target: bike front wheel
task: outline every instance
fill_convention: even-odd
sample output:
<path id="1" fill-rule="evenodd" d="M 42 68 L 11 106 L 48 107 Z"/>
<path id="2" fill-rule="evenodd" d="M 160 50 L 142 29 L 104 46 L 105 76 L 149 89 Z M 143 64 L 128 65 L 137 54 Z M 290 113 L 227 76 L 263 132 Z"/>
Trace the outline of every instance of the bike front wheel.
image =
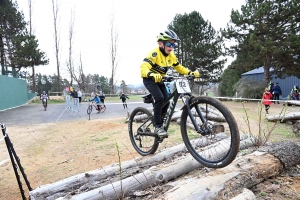
<path id="1" fill-rule="evenodd" d="M 128 127 L 130 139 L 132 144 L 134 148 L 140 155 L 145 156 L 155 153 L 159 145 L 158 140 L 158 139 L 154 134 L 154 118 L 152 114 L 148 109 L 141 107 L 136 107 L 131 113 L 129 118 Z"/>
<path id="2" fill-rule="evenodd" d="M 235 158 L 239 150 L 240 139 L 238 127 L 235 119 L 230 111 L 219 100 L 209 97 L 193 97 L 189 103 L 191 111 L 191 115 L 189 115 L 187 108 L 184 107 L 181 117 L 181 132 L 183 140 L 188 150 L 193 157 L 204 166 L 211 168 L 221 168 L 230 164 Z M 191 120 L 195 121 L 200 130 L 200 134 L 196 131 Z M 202 119 L 198 116 L 203 115 Z"/>
<path id="3" fill-rule="evenodd" d="M 90 114 L 92 111 L 92 107 L 93 109 L 92 105 L 89 105 L 87 110 L 87 114 Z"/>

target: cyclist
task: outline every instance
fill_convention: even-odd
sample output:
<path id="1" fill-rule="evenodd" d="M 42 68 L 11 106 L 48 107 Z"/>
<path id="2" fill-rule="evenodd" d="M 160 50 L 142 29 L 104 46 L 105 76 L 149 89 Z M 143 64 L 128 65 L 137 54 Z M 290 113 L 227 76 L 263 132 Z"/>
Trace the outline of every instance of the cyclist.
<path id="1" fill-rule="evenodd" d="M 124 94 L 124 93 L 123 91 L 120 97 L 120 98 L 122 101 L 124 109 L 125 109 L 125 107 L 128 109 L 126 101 L 126 97 L 128 99 L 130 98 L 128 96 Z"/>
<path id="2" fill-rule="evenodd" d="M 140 67 L 141 73 L 141 77 L 143 78 L 143 82 L 148 91 L 151 93 L 155 101 L 154 104 L 154 108 L 155 128 L 154 132 L 160 137 L 167 137 L 168 133 L 162 128 L 163 121 L 162 116 L 167 111 L 168 105 L 163 108 L 163 104 L 164 100 L 168 98 L 168 94 L 164 83 L 161 82 L 163 76 L 165 76 L 169 68 L 173 68 L 181 74 L 188 75 L 193 75 L 198 78 L 200 75 L 198 71 L 193 72 L 183 66 L 179 63 L 177 58 L 173 51 L 172 51 L 175 46 L 175 42 L 180 41 L 179 37 L 177 35 L 174 31 L 170 30 L 166 30 L 160 33 L 157 37 L 158 47 L 148 53 L 148 55 L 144 59 Z"/>
<path id="3" fill-rule="evenodd" d="M 101 102 L 103 103 L 104 107 L 105 107 L 104 103 L 105 95 L 102 93 L 100 93 L 99 97 Z"/>
<path id="4" fill-rule="evenodd" d="M 97 109 L 95 109 L 99 112 L 97 113 L 100 113 L 100 99 L 97 93 L 96 92 L 94 98 L 89 100 L 89 102 L 94 101 L 95 101 L 96 105 L 97 105 Z"/>
<path id="5" fill-rule="evenodd" d="M 47 107 L 47 100 L 50 99 L 46 93 L 47 92 L 43 91 L 40 97 L 41 101 L 42 99 L 43 106 L 44 104 L 45 103 L 46 105 L 45 106 Z M 46 101 L 44 102 L 44 99 L 46 99 Z"/>

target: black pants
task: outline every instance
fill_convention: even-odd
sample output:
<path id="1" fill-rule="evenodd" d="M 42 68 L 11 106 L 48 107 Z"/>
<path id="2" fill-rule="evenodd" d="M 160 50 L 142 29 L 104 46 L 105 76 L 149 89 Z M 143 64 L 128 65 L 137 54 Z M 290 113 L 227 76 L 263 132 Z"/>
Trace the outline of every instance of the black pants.
<path id="1" fill-rule="evenodd" d="M 148 91 L 151 93 L 154 99 L 154 111 L 155 127 L 161 127 L 161 126 L 163 122 L 162 115 L 164 115 L 167 111 L 169 104 L 169 103 L 164 106 L 166 107 L 163 107 L 163 101 L 167 99 L 169 95 L 168 94 L 165 86 L 164 83 L 160 82 L 161 83 L 155 83 L 155 81 L 153 79 L 149 78 L 143 78 L 143 82 Z"/>
<path id="2" fill-rule="evenodd" d="M 123 104 L 124 110 L 126 106 L 127 109 L 127 106 L 126 99 L 121 99 Z"/>
<path id="3" fill-rule="evenodd" d="M 274 94 L 274 99 L 272 100 L 275 100 L 274 103 L 275 105 L 276 103 L 279 104 L 279 101 L 275 101 L 278 100 L 279 100 L 279 94 Z"/>

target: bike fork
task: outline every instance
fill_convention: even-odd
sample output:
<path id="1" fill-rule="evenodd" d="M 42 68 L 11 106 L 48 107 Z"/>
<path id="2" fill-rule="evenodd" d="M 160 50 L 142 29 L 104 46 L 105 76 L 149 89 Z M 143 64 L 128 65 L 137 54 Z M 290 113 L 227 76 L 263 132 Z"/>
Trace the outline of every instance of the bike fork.
<path id="1" fill-rule="evenodd" d="M 193 125 L 194 125 L 195 129 L 197 132 L 198 133 L 199 133 L 203 136 L 205 136 L 205 131 L 197 125 L 197 123 L 191 111 L 191 109 L 189 103 L 190 98 L 186 98 L 185 103 L 185 105 L 188 111 L 188 114 L 191 120 Z M 198 105 L 197 106 L 196 104 L 195 109 L 202 122 L 205 126 L 206 129 L 205 120 L 202 114 Z"/>

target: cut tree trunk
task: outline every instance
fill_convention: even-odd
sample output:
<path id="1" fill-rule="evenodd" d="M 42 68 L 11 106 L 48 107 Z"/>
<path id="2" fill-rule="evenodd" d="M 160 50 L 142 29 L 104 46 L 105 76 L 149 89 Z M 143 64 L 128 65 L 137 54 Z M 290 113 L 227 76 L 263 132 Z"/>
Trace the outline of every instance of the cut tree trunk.
<path id="1" fill-rule="evenodd" d="M 290 100 L 286 101 L 286 103 L 292 105 L 296 105 L 300 106 L 300 101 L 298 100 Z"/>
<path id="2" fill-rule="evenodd" d="M 300 137 L 300 120 L 298 120 L 298 122 L 297 120 L 295 124 L 294 122 L 292 129 L 295 134 L 299 137 Z"/>
<path id="3" fill-rule="evenodd" d="M 130 191 L 143 189 L 147 186 L 157 184 L 161 182 L 160 175 L 163 172 L 163 181 L 167 181 L 175 178 L 183 174 L 184 174 L 202 166 L 189 155 L 191 154 L 185 154 L 186 150 L 185 146 L 182 144 L 156 154 L 152 156 L 144 157 L 136 159 L 130 161 L 122 162 L 121 166 L 122 170 L 122 175 L 125 179 L 122 180 L 122 188 L 120 181 L 119 170 L 120 168 L 118 164 L 114 164 L 103 169 L 81 174 L 65 179 L 58 182 L 42 186 L 29 192 L 31 200 L 44 199 L 55 199 L 61 197 L 66 197 L 68 194 L 77 192 L 79 193 L 88 189 L 91 191 L 86 194 L 80 194 L 79 199 L 81 198 L 86 199 L 90 194 L 92 200 L 95 191 L 98 194 L 95 199 L 100 199 L 104 197 L 115 199 L 118 196 L 122 195 L 123 192 L 127 193 Z M 159 165 L 163 161 L 165 162 L 170 159 L 173 162 L 167 167 L 163 165 L 159 167 L 162 171 L 158 172 L 153 168 L 133 176 L 130 174 L 135 174 L 146 166 L 155 165 Z M 249 137 L 243 134 L 241 140 L 246 142 L 241 142 L 241 149 L 250 144 L 245 141 Z M 177 162 L 171 159 L 178 152 L 182 152 Z M 116 176 L 116 180 L 113 184 L 107 183 L 107 178 L 113 183 L 111 176 Z M 96 184 L 102 181 L 106 181 L 106 184 L 99 185 Z M 217 137 L 220 137 L 219 141 L 223 138 L 222 134 L 218 134 Z M 90 190 L 97 187 L 98 189 Z M 127 186 L 125 183 L 131 184 Z M 158 167 L 154 168 L 158 170 Z M 104 191 L 100 193 L 99 191 Z"/>
<path id="4" fill-rule="evenodd" d="M 291 142 L 284 142 L 261 148 L 257 151 L 251 154 L 241 157 L 237 159 L 227 167 L 213 171 L 203 178 L 200 178 L 180 180 L 168 184 L 173 188 L 157 199 L 165 198 L 163 199 L 191 199 L 189 200 L 198 199 L 229 199 L 234 197 L 242 192 L 243 188 L 250 188 L 270 177 L 277 176 L 280 174 L 284 167 L 290 167 L 300 163 L 299 153 L 300 155 L 300 146 Z"/>
<path id="5" fill-rule="evenodd" d="M 281 122 L 285 122 L 289 120 L 299 120 L 300 118 L 300 112 L 293 112 L 295 113 L 290 113 L 286 115 L 282 115 L 268 116 L 267 119 L 268 121 L 272 121 L 274 122 L 279 120 Z"/>

